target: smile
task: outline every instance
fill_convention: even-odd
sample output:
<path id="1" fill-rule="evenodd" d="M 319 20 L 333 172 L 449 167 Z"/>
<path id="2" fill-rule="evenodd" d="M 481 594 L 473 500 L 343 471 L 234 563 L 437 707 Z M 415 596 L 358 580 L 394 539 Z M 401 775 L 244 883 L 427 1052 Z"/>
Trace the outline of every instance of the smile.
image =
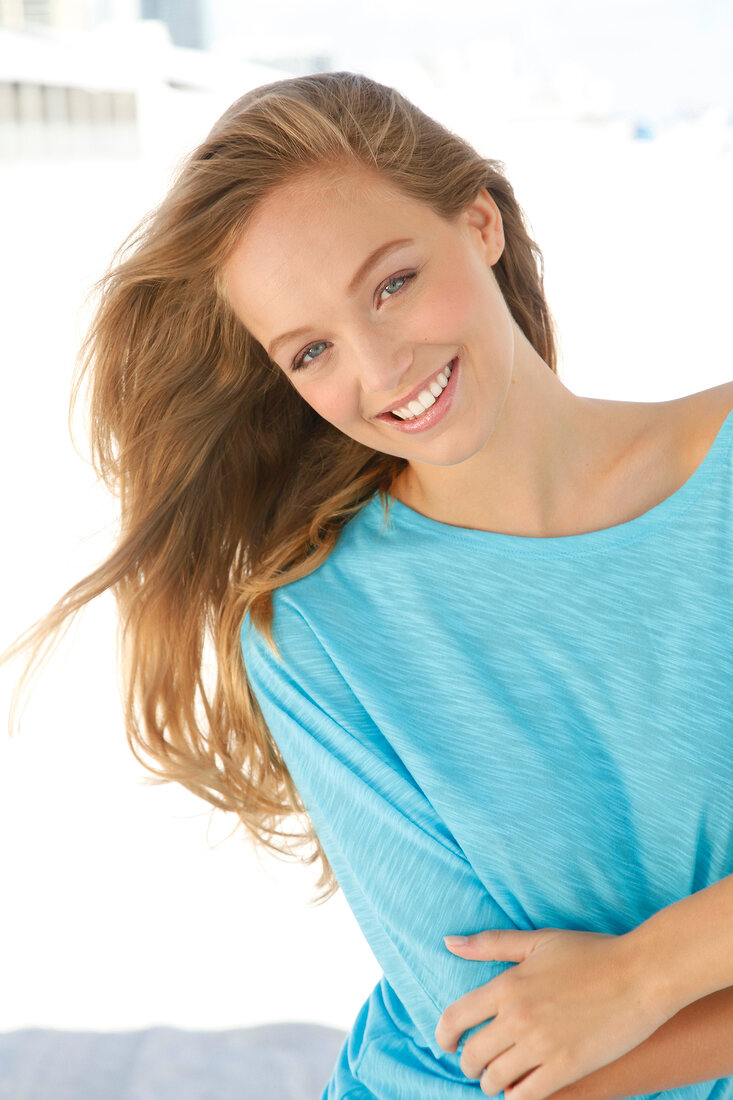
<path id="1" fill-rule="evenodd" d="M 446 367 L 441 369 L 420 393 L 405 405 L 378 415 L 375 419 L 384 422 L 399 431 L 414 432 L 425 431 L 443 419 L 449 410 L 458 384 L 459 360 L 456 356 Z"/>
<path id="2" fill-rule="evenodd" d="M 436 402 L 448 384 L 452 368 L 451 363 L 435 376 L 431 382 L 414 398 L 401 407 L 390 410 L 391 414 L 402 420 L 413 419 L 421 415 Z"/>

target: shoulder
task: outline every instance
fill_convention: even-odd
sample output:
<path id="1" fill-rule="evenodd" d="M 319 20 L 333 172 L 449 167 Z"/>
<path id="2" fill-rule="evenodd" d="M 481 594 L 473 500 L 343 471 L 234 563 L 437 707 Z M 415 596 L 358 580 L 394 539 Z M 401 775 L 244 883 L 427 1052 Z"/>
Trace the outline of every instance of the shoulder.
<path id="1" fill-rule="evenodd" d="M 670 406 L 669 437 L 676 444 L 675 449 L 683 460 L 688 476 L 700 465 L 712 446 L 726 418 L 733 409 L 733 380 L 686 396 L 665 404 Z"/>
<path id="2" fill-rule="evenodd" d="M 733 380 L 711 388 L 693 396 L 699 398 L 699 415 L 697 419 L 693 418 L 692 435 L 697 437 L 699 447 L 706 453 L 727 416 L 733 409 Z"/>
<path id="3" fill-rule="evenodd" d="M 621 500 L 618 511 L 625 518 L 637 515 L 670 496 L 692 476 L 711 448 L 726 418 L 733 408 L 733 380 L 683 397 L 657 402 L 626 402 L 615 405 L 613 410 L 616 459 L 612 466 L 612 476 L 606 487 L 606 498 Z"/>

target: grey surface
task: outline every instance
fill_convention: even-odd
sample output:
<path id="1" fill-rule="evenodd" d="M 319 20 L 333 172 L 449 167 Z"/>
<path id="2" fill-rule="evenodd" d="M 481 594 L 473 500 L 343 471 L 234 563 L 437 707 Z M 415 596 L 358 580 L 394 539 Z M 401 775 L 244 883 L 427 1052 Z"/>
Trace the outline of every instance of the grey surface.
<path id="1" fill-rule="evenodd" d="M 309 1023 L 292 1022 L 221 1031 L 190 1031 L 163 1026 L 128 1032 L 79 1032 L 48 1029 L 24 1029 L 0 1034 L 0 1100 L 319 1100 L 347 1033 L 337 1029 Z"/>

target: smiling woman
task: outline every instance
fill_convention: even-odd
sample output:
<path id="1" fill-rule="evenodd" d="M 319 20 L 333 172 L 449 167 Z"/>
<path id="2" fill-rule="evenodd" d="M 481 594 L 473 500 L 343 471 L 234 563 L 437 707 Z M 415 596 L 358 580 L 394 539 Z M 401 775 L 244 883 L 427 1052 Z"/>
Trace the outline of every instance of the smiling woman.
<path id="1" fill-rule="evenodd" d="M 733 494 L 733 394 L 725 388 L 650 406 L 577 397 L 558 378 L 552 320 L 543 292 L 542 260 L 503 170 L 394 90 L 354 73 L 322 73 L 264 85 L 236 100 L 183 163 L 166 198 L 125 241 L 97 286 L 97 310 L 81 350 L 79 383 L 89 376 L 94 463 L 121 503 L 121 536 L 113 555 L 74 587 L 3 656 L 30 649 L 25 680 L 68 618 L 108 588 L 118 599 L 127 739 L 144 766 L 238 817 L 255 842 L 320 865 L 320 902 L 341 887 L 383 971 L 344 1043 L 321 1100 L 435 1100 L 507 1092 L 518 1100 L 541 1100 L 580 1081 L 583 1100 L 667 1090 L 670 1098 L 733 1100 L 733 1059 L 690 1038 L 697 1060 L 658 1080 L 643 1059 L 677 1009 L 715 988 L 708 955 L 635 933 L 656 913 L 733 872 L 731 653 Z M 516 937 L 472 958 L 447 951 L 443 935 L 463 931 L 505 930 Z M 605 1093 L 596 1072 L 628 1052 L 637 1073 Z"/>
<path id="2" fill-rule="evenodd" d="M 485 188 L 457 218 L 447 220 L 371 170 L 353 168 L 334 177 L 316 168 L 274 191 L 262 202 L 222 270 L 221 288 L 236 315 L 261 344 L 276 353 L 286 376 L 311 407 L 341 432 L 373 449 L 399 457 L 454 466 L 479 449 L 505 395 L 515 354 L 515 325 L 492 270 L 505 246 L 501 212 Z M 521 333 L 525 353 L 545 375 L 548 367 Z M 323 318 L 276 335 L 293 315 L 299 318 Z M 461 424 L 460 451 L 452 424 L 459 417 Z M 471 464 L 464 466 L 464 477 L 474 476 Z M 409 237 L 395 237 L 401 228 Z"/>

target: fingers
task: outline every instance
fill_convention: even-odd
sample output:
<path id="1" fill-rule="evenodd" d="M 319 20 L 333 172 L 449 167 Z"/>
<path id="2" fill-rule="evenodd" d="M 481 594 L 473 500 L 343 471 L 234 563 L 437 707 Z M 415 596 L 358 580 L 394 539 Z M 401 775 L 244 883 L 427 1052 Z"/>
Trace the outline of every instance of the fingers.
<path id="1" fill-rule="evenodd" d="M 460 1060 L 460 1067 L 466 1077 L 476 1079 L 489 1072 L 488 1082 L 493 1085 L 498 1082 L 498 1088 L 489 1090 L 498 1092 L 518 1078 L 523 1070 L 528 1070 L 525 1055 L 523 1061 L 521 1052 L 513 1042 L 498 1037 L 494 1029 L 487 1027 L 474 1035 L 465 1043 Z"/>
<path id="2" fill-rule="evenodd" d="M 494 1018 L 498 1011 L 496 1003 L 494 982 L 498 980 L 496 978 L 470 991 L 449 1005 L 441 1015 L 435 1030 L 435 1037 L 440 1047 L 449 1053 L 454 1053 L 462 1034 L 474 1026 Z"/>

